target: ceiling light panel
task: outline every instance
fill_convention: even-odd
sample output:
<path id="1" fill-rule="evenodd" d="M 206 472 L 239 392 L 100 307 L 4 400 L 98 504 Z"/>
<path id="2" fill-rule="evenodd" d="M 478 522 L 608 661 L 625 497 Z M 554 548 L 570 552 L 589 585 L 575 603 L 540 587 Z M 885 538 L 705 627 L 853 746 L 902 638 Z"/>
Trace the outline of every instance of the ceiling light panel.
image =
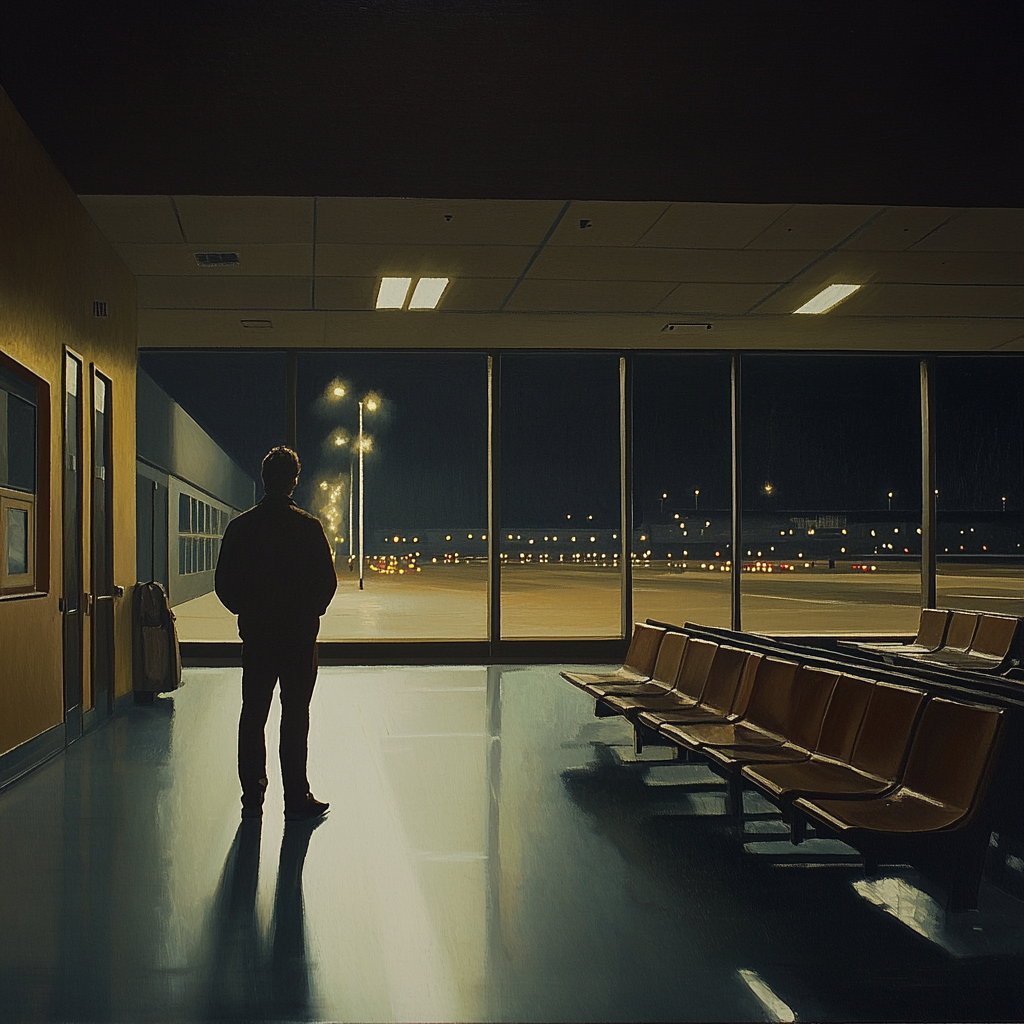
<path id="1" fill-rule="evenodd" d="M 445 277 L 433 278 L 425 277 L 418 280 L 409 303 L 409 309 L 435 309 L 449 282 L 449 278 Z"/>
<path id="2" fill-rule="evenodd" d="M 412 277 L 382 277 L 375 305 L 377 309 L 401 309 L 404 305 L 412 281 Z"/>
<path id="3" fill-rule="evenodd" d="M 828 286 L 793 312 L 800 314 L 819 314 L 827 312 L 859 289 L 862 285 L 856 284 L 833 284 Z"/>

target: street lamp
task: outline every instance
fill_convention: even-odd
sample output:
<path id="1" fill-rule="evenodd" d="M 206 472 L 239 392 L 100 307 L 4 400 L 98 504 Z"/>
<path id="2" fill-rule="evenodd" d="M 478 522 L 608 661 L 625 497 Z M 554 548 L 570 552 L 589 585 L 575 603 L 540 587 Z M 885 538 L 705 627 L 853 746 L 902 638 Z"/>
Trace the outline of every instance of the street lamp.
<path id="1" fill-rule="evenodd" d="M 888 504 L 888 509 L 891 513 L 891 505 L 893 497 L 893 492 L 889 491 L 887 494 Z"/>
<path id="2" fill-rule="evenodd" d="M 698 509 L 698 498 L 700 493 L 699 489 L 694 489 L 695 505 L 695 511 L 699 510 Z"/>
<path id="3" fill-rule="evenodd" d="M 364 590 L 365 557 L 364 552 L 364 467 L 363 456 L 366 451 L 372 450 L 372 438 L 364 433 L 363 425 L 364 407 L 367 412 L 373 413 L 378 410 L 380 403 L 379 396 L 371 392 L 359 401 L 358 435 L 357 444 L 359 464 L 358 468 L 359 486 L 359 589 Z"/>
<path id="4" fill-rule="evenodd" d="M 1006 503 L 1007 499 L 1005 495 L 1001 497 L 1002 507 L 1002 511 L 1005 512 L 1006 510 Z"/>

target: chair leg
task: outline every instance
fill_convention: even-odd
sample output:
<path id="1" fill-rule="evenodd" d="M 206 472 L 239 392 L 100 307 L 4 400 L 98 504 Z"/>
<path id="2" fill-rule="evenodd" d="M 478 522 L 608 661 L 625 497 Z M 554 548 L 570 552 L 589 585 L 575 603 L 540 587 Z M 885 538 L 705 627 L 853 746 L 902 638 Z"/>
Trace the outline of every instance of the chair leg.
<path id="1" fill-rule="evenodd" d="M 947 892 L 946 911 L 956 913 L 977 909 L 980 888 L 988 845 L 989 835 L 987 831 L 983 836 L 977 835 L 965 836 L 956 844 L 957 848 L 950 858 L 950 874 Z"/>
<path id="2" fill-rule="evenodd" d="M 638 755 L 642 754 L 644 745 L 642 731 L 642 727 L 636 724 L 633 725 L 634 745 L 634 754 Z"/>
<path id="3" fill-rule="evenodd" d="M 806 839 L 807 831 L 807 820 L 804 814 L 794 808 L 791 810 L 790 831 L 790 840 L 793 845 L 799 845 Z"/>
<path id="4" fill-rule="evenodd" d="M 743 815 L 743 788 L 742 779 L 739 774 L 729 774 L 726 779 L 726 814 L 742 819 Z"/>

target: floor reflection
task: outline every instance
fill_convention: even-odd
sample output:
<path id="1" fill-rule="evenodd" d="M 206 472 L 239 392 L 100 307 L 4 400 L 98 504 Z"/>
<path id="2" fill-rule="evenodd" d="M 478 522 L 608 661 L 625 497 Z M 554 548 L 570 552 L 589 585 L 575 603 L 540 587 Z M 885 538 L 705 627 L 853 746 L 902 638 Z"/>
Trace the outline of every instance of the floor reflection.
<path id="1" fill-rule="evenodd" d="M 837 855 L 807 865 L 769 855 L 784 836 L 770 819 L 756 817 L 742 827 L 726 816 L 716 777 L 695 765 L 657 764 L 657 747 L 633 757 L 630 730 L 619 720 L 593 718 L 591 701 L 559 680 L 555 668 L 434 668 L 322 669 L 312 709 L 310 772 L 314 791 L 331 801 L 331 814 L 316 827 L 284 825 L 278 766 L 273 765 L 263 820 L 239 823 L 233 740 L 240 698 L 238 669 L 188 670 L 185 687 L 148 708 L 127 706 L 110 722 L 0 796 L 0 1021 L 330 1020 L 334 1021 L 595 1020 L 757 1020 L 769 1013 L 824 1020 L 1020 1019 L 1024 1012 L 1020 970 L 1024 924 L 1018 901 L 988 887 L 980 916 L 943 921 L 915 878 L 865 880 Z M 275 708 L 267 745 L 277 747 Z"/>

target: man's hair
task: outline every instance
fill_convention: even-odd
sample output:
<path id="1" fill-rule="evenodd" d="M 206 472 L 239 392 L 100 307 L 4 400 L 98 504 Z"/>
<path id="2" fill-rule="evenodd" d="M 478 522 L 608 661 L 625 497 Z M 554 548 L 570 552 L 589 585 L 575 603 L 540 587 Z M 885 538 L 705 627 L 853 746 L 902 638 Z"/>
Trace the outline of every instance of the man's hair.
<path id="1" fill-rule="evenodd" d="M 261 472 L 264 488 L 268 494 L 286 494 L 290 492 L 293 483 L 299 474 L 301 467 L 297 454 L 291 449 L 285 446 L 279 446 L 270 450 L 263 460 Z"/>

